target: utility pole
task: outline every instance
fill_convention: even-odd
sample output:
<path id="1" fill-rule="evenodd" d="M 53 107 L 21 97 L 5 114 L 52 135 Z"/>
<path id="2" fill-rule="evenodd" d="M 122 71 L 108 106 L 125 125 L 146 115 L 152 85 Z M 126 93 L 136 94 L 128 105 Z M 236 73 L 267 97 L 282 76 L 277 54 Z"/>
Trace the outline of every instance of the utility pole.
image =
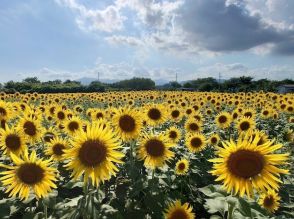
<path id="1" fill-rule="evenodd" d="M 100 81 L 100 72 L 98 70 L 98 81 Z"/>
<path id="2" fill-rule="evenodd" d="M 177 81 L 177 72 L 176 74 L 176 83 Z"/>

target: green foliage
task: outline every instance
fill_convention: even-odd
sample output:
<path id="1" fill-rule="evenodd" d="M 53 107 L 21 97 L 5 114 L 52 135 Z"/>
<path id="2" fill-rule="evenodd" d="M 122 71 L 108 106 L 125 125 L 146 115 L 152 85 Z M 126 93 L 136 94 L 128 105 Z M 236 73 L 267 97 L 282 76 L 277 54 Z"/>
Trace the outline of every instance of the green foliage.
<path id="1" fill-rule="evenodd" d="M 134 77 L 134 78 L 126 80 L 124 80 L 117 82 L 112 85 L 112 87 L 125 90 L 151 90 L 155 88 L 155 82 L 148 78 L 138 78 Z"/>

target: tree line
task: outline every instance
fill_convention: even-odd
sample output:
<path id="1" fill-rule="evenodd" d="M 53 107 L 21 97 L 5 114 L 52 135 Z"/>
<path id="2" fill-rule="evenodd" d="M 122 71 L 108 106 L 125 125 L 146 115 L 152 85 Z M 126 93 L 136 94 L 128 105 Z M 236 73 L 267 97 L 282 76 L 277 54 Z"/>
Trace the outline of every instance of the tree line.
<path id="1" fill-rule="evenodd" d="M 219 81 L 211 77 L 204 78 L 200 78 L 181 83 L 174 81 L 168 83 L 160 86 L 156 86 L 154 81 L 148 78 L 139 78 L 135 77 L 131 79 L 123 80 L 113 83 L 103 83 L 99 81 L 93 81 L 88 85 L 83 85 L 80 81 L 68 80 L 65 81 L 57 80 L 42 82 L 36 77 L 29 77 L 20 82 L 9 81 L 9 82 L 0 85 L 0 90 L 9 93 L 13 93 L 17 92 L 24 93 L 31 93 L 35 92 L 42 93 L 66 93 L 89 92 L 119 91 L 121 90 L 125 91 L 136 90 L 152 90 L 156 89 L 161 90 L 177 90 L 181 89 L 185 90 L 206 91 L 237 92 L 241 92 L 258 91 L 262 90 L 266 92 L 276 92 L 279 86 L 283 84 L 294 84 L 294 80 L 288 79 L 278 81 L 265 79 L 255 80 L 251 77 L 241 76 L 243 77 L 235 77 L 223 81 Z"/>

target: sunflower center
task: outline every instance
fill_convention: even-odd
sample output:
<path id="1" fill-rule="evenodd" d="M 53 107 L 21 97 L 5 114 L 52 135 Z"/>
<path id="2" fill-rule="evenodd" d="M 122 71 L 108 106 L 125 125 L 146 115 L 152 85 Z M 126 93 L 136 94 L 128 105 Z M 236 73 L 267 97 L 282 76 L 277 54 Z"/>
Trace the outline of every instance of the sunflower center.
<path id="1" fill-rule="evenodd" d="M 188 219 L 188 216 L 186 212 L 184 211 L 186 210 L 181 209 L 177 209 L 170 215 L 169 219 Z"/>
<path id="2" fill-rule="evenodd" d="M 145 145 L 146 150 L 149 155 L 155 157 L 159 157 L 164 155 L 164 149 L 165 147 L 162 141 L 156 139 L 152 139 L 148 141 Z"/>
<path id="3" fill-rule="evenodd" d="M 223 115 L 221 115 L 218 120 L 220 123 L 225 123 L 227 121 L 227 117 Z"/>
<path id="4" fill-rule="evenodd" d="M 197 148 L 201 146 L 202 144 L 202 140 L 199 138 L 193 138 L 191 141 L 191 146 L 195 148 Z"/>
<path id="5" fill-rule="evenodd" d="M 8 135 L 5 140 L 6 145 L 9 149 L 14 151 L 20 148 L 21 144 L 21 142 L 20 137 L 14 134 L 10 134 L 12 135 Z"/>
<path id="6" fill-rule="evenodd" d="M 252 113 L 251 112 L 247 112 L 243 115 L 246 117 L 252 117 Z"/>
<path id="7" fill-rule="evenodd" d="M 44 141 L 46 142 L 50 142 L 53 138 L 54 140 L 55 135 L 53 133 L 49 132 L 47 132 L 44 137 Z"/>
<path id="8" fill-rule="evenodd" d="M 122 130 L 126 132 L 131 132 L 135 130 L 135 126 L 136 126 L 134 118 L 128 115 L 124 115 L 120 117 L 119 121 L 119 125 Z"/>
<path id="9" fill-rule="evenodd" d="M 107 149 L 105 145 L 102 141 L 96 140 L 88 140 L 82 144 L 81 148 L 80 148 L 78 156 L 82 164 L 88 167 L 94 167 L 98 165 L 103 162 L 106 158 L 107 154 Z"/>
<path id="10" fill-rule="evenodd" d="M 74 121 L 73 121 L 69 123 L 68 126 L 68 127 L 70 131 L 74 131 L 78 130 L 79 126 L 78 122 Z"/>
<path id="11" fill-rule="evenodd" d="M 103 118 L 103 114 L 100 112 L 96 114 L 96 118 L 99 119 L 99 118 Z"/>
<path id="12" fill-rule="evenodd" d="M 199 126 L 195 123 L 191 123 L 190 125 L 189 123 L 189 129 L 193 131 L 198 131 L 199 130 Z"/>
<path id="13" fill-rule="evenodd" d="M 6 110 L 4 108 L 0 107 L 0 115 L 2 116 L 6 116 L 7 114 Z"/>
<path id="14" fill-rule="evenodd" d="M 264 157 L 259 153 L 254 151 L 244 150 L 239 150 L 229 156 L 229 158 L 227 162 L 227 165 L 231 173 L 236 176 L 247 179 L 256 176 L 261 173 L 264 167 L 264 162 L 265 164 Z"/>
<path id="15" fill-rule="evenodd" d="M 173 118 L 175 118 L 179 117 L 180 113 L 178 110 L 174 110 L 174 112 L 173 110 L 171 114 Z"/>
<path id="16" fill-rule="evenodd" d="M 36 127 L 34 123 L 30 121 L 26 121 L 28 122 L 25 122 L 23 128 L 24 126 L 24 132 L 28 135 L 32 136 L 36 135 L 37 131 Z"/>
<path id="17" fill-rule="evenodd" d="M 191 114 L 192 112 L 192 110 L 191 109 L 187 109 L 186 112 L 186 114 Z"/>
<path id="18" fill-rule="evenodd" d="M 148 113 L 148 117 L 152 119 L 153 120 L 159 120 L 161 117 L 161 113 L 158 109 L 154 108 L 152 109 L 150 109 Z"/>
<path id="19" fill-rule="evenodd" d="M 211 143 L 215 144 L 217 142 L 217 138 L 216 137 L 212 137 L 211 139 Z"/>
<path id="20" fill-rule="evenodd" d="M 249 129 L 250 127 L 250 123 L 247 121 L 245 121 L 240 124 L 240 129 L 243 131 L 245 131 Z"/>
<path id="21" fill-rule="evenodd" d="M 270 207 L 274 204 L 274 200 L 272 196 L 267 196 L 264 200 L 264 206 L 266 207 Z"/>
<path id="22" fill-rule="evenodd" d="M 61 111 L 57 113 L 57 115 L 58 119 L 63 120 L 65 119 L 65 113 Z"/>
<path id="23" fill-rule="evenodd" d="M 38 183 L 41 182 L 44 177 L 44 169 L 38 165 L 33 163 L 24 163 L 18 168 L 17 173 L 18 178 L 24 183 L 29 185 L 33 185 Z"/>
<path id="24" fill-rule="evenodd" d="M 175 131 L 170 131 L 169 136 L 170 138 L 175 139 L 177 136 L 177 132 Z"/>
<path id="25" fill-rule="evenodd" d="M 64 152 L 63 149 L 64 151 L 65 147 L 63 144 L 58 143 L 54 145 L 53 148 L 52 148 L 55 155 L 61 156 Z"/>
<path id="26" fill-rule="evenodd" d="M 269 113 L 266 109 L 264 112 L 263 110 L 263 115 L 265 115 L 265 116 L 269 114 Z"/>
<path id="27" fill-rule="evenodd" d="M 185 164 L 184 163 L 180 163 L 178 166 L 179 171 L 180 170 L 184 170 L 185 168 Z"/>

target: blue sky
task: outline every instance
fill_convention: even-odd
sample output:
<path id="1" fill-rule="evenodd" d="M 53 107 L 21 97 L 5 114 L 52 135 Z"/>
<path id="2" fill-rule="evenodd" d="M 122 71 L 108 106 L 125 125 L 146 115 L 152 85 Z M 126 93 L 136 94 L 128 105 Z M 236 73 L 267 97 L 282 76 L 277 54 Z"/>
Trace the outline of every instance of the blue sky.
<path id="1" fill-rule="evenodd" d="M 42 80 L 95 78 L 100 71 L 100 79 L 116 80 L 134 77 L 150 77 L 155 80 L 173 81 L 177 72 L 178 79 L 182 81 L 200 77 L 218 77 L 218 71 L 225 78 L 247 75 L 256 79 L 265 78 L 275 79 L 294 78 L 294 1 L 283 0 L 133 0 L 7 0 L 0 0 L 0 83 L 12 80 L 18 81 L 30 76 L 36 76 Z"/>

